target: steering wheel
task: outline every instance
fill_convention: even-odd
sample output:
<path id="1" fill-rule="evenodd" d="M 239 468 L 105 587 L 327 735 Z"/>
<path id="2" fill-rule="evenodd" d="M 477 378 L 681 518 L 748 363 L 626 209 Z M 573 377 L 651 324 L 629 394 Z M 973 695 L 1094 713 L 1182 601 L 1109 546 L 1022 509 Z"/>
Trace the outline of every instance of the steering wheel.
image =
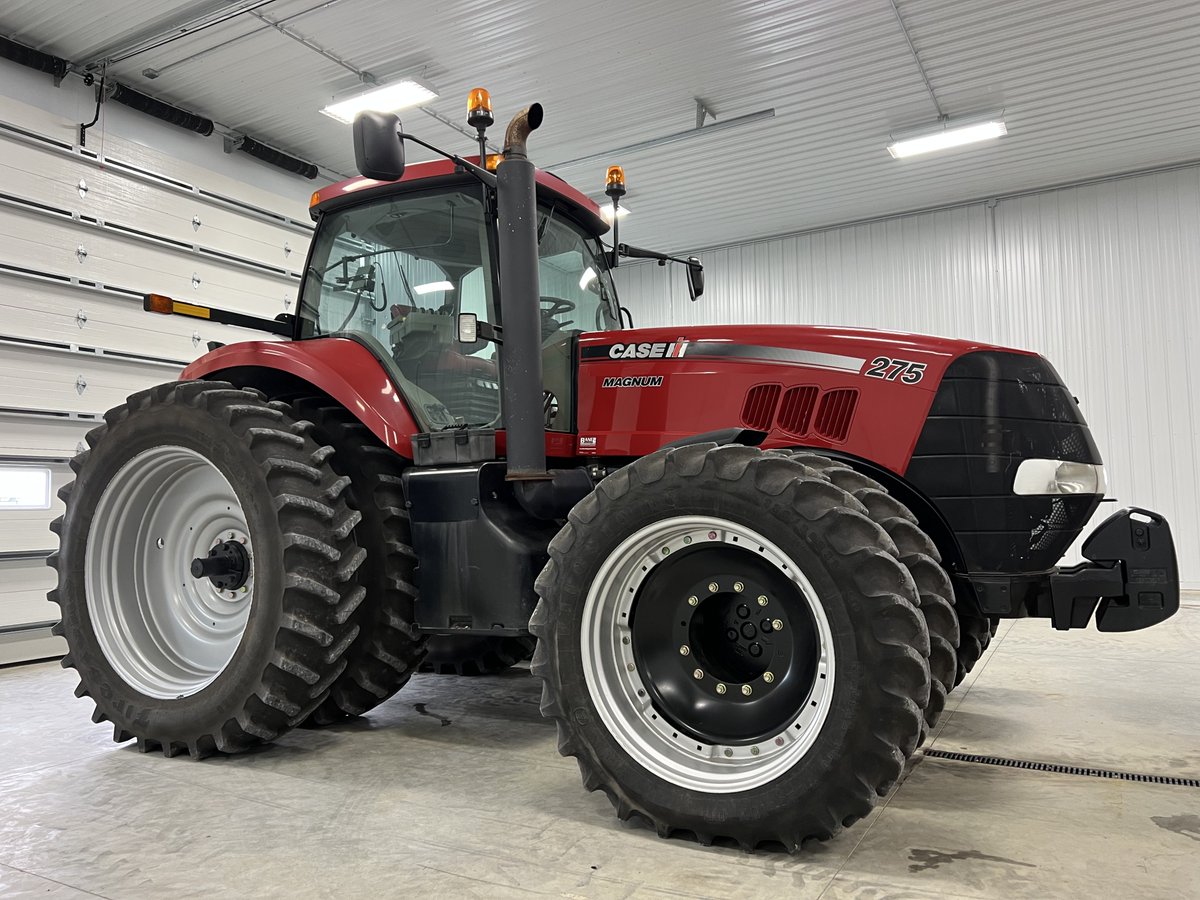
<path id="1" fill-rule="evenodd" d="M 541 306 L 541 327 L 543 343 L 564 328 L 565 323 L 556 318 L 558 315 L 572 311 L 576 309 L 576 303 L 557 297 L 544 295 L 539 298 Z"/>
<path id="2" fill-rule="evenodd" d="M 572 311 L 576 309 L 576 303 L 557 297 L 544 295 L 539 298 L 541 304 L 550 306 L 549 308 L 541 310 L 542 316 L 546 318 L 552 318 L 566 312 Z"/>

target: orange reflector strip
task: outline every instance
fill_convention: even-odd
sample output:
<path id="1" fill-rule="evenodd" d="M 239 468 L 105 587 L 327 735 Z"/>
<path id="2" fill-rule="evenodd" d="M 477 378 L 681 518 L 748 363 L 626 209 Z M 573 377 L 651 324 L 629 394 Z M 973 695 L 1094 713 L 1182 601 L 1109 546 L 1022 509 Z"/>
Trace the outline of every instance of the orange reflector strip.
<path id="1" fill-rule="evenodd" d="M 180 302 L 174 302 L 172 311 L 176 314 L 207 319 L 211 317 L 209 308 Z"/>
<path id="2" fill-rule="evenodd" d="M 173 303 L 172 299 L 164 295 L 152 294 L 144 295 L 144 310 L 161 314 L 171 314 L 173 310 Z"/>

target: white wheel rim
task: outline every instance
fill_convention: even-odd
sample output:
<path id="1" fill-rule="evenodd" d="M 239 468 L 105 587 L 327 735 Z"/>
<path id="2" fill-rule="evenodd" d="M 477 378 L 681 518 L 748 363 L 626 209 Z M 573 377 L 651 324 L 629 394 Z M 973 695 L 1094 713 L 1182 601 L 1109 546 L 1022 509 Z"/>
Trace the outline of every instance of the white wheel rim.
<path id="1" fill-rule="evenodd" d="M 600 717 L 613 738 L 641 767 L 677 786 L 704 793 L 730 793 L 749 790 L 769 783 L 793 768 L 813 746 L 831 709 L 835 673 L 832 631 L 817 593 L 803 571 L 779 547 L 751 528 L 727 520 L 704 516 L 668 518 L 651 524 L 630 535 L 608 556 L 589 588 L 582 617 L 581 649 L 585 682 Z M 629 624 L 640 588 L 670 554 L 723 543 L 753 553 L 784 575 L 801 594 L 815 625 L 818 655 L 811 690 L 794 717 L 778 732 L 749 743 L 711 743 L 682 732 L 655 705 L 639 671 Z"/>
<path id="2" fill-rule="evenodd" d="M 94 634 L 107 661 L 125 683 L 148 697 L 173 700 L 195 694 L 211 684 L 230 663 L 245 631 L 254 592 L 253 548 L 243 508 L 227 478 L 205 456 L 185 447 L 167 445 L 144 451 L 126 463 L 107 484 L 96 507 L 88 537 L 84 565 L 87 606 Z M 207 557 L 211 549 L 227 540 L 243 544 L 250 561 L 247 581 L 235 591 L 219 590 L 209 578 L 194 578 L 189 568 L 193 559 Z"/>

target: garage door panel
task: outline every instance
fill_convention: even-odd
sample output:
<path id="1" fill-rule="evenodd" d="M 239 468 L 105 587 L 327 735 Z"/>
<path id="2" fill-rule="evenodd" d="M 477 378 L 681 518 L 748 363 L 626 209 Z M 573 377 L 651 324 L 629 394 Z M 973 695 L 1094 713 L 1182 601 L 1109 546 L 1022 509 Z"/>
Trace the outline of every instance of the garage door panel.
<path id="1" fill-rule="evenodd" d="M 269 318 L 285 310 L 285 301 L 295 298 L 298 280 L 223 263 L 200 255 L 94 227 L 83 228 L 68 218 L 51 217 L 11 206 L 0 206 L 0 262 L 27 269 L 35 262 L 37 270 L 66 274 L 79 279 L 138 291 L 163 293 L 200 303 L 232 309 Z"/>
<path id="2" fill-rule="evenodd" d="M 64 485 L 72 481 L 74 476 L 67 465 L 58 463 L 48 465 L 51 471 L 52 495 L 50 508 L 46 510 L 21 510 L 0 508 L 0 546 L 5 554 L 35 553 L 57 548 L 57 539 L 49 529 L 50 523 L 64 512 L 63 503 L 57 496 L 57 491 Z"/>
<path id="3" fill-rule="evenodd" d="M 5 397 L 3 405 L 11 409 L 42 410 L 76 413 L 100 414 L 121 403 L 132 393 L 160 383 L 178 379 L 180 368 L 168 365 L 151 364 L 89 353 L 55 352 L 40 348 L 0 343 L 0 381 Z"/>
<path id="4" fill-rule="evenodd" d="M 139 298 L 43 279 L 36 279 L 0 272 L 0 334 L 8 337 L 62 344 L 73 344 L 106 350 L 189 362 L 206 352 L 209 340 L 227 344 L 255 340 L 276 340 L 276 336 L 264 332 L 175 316 L 164 316 L 144 312 Z"/>
<path id="5" fill-rule="evenodd" d="M 72 418 L 57 416 L 0 412 L 0 458 L 66 459 L 72 457 L 84 440 L 86 433 L 100 424 L 100 420 Z"/>
<path id="6" fill-rule="evenodd" d="M 310 231 L 245 212 L 234 211 L 199 194 L 129 175 L 110 167 L 103 168 L 62 150 L 15 140 L 0 140 L 0 153 L 4 154 L 5 166 L 0 168 L 0 193 L 144 231 L 170 239 L 286 269 L 299 269 Z"/>
<path id="7" fill-rule="evenodd" d="M 23 626 L 32 623 L 56 622 L 59 618 L 59 607 L 47 599 L 47 593 L 56 586 L 56 573 L 46 565 L 43 558 L 25 559 L 0 559 L 0 630 Z M 57 542 L 53 535 L 48 534 L 55 547 Z"/>

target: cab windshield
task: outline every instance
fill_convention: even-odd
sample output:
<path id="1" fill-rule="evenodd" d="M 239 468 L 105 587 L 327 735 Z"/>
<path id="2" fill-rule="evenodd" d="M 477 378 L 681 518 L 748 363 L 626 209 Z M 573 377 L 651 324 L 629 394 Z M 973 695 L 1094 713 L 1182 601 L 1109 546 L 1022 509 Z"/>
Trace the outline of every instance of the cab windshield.
<path id="1" fill-rule="evenodd" d="M 384 363 L 424 427 L 431 430 L 466 425 L 501 426 L 498 363 L 495 344 L 483 341 L 465 345 L 457 340 L 457 314 L 473 313 L 483 322 L 497 322 L 497 293 L 485 210 L 477 188 L 410 193 L 327 213 L 321 220 L 301 292 L 301 337 L 349 336 L 369 346 Z M 547 428 L 568 431 L 573 420 L 572 359 L 574 335 L 584 332 L 619 328 L 615 291 L 598 242 L 553 207 L 539 206 L 539 261 L 544 387 L 554 398 L 547 398 Z"/>

